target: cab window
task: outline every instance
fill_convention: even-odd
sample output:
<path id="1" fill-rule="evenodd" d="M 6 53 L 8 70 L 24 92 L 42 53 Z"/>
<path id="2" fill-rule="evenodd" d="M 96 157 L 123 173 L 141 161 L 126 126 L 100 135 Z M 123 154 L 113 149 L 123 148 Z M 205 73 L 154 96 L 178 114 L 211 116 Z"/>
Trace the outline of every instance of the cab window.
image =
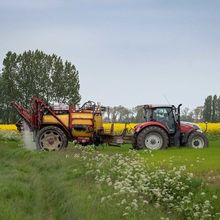
<path id="1" fill-rule="evenodd" d="M 171 109 L 169 108 L 156 108 L 158 109 L 154 109 L 152 113 L 152 117 L 153 121 L 155 121 L 160 122 L 167 126 L 169 130 L 174 131 L 175 131 L 175 122 L 173 117 L 173 113 Z"/>

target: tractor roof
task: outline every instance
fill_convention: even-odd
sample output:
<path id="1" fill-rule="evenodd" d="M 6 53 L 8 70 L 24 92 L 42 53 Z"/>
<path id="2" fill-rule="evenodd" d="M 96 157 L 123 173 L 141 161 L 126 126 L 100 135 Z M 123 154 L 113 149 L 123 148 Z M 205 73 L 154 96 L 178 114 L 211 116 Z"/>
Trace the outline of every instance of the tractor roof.
<path id="1" fill-rule="evenodd" d="M 170 108 L 175 107 L 173 105 L 161 104 L 144 104 L 146 105 L 141 105 L 145 108 Z"/>

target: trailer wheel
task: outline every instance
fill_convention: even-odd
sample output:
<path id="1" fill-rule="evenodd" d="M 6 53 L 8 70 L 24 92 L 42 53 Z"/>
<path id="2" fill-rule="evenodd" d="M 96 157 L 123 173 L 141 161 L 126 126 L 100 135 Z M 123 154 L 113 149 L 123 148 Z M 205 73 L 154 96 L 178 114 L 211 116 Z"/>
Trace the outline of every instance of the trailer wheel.
<path id="1" fill-rule="evenodd" d="M 193 133 L 189 135 L 188 142 L 187 140 L 186 146 L 192 147 L 196 149 L 199 149 L 204 148 L 208 146 L 208 140 L 206 136 L 203 133 L 197 131 L 193 132 Z"/>
<path id="2" fill-rule="evenodd" d="M 140 149 L 146 148 L 150 150 L 156 150 L 166 148 L 168 145 L 168 136 L 164 130 L 159 127 L 155 126 L 150 126 L 148 127 L 147 127 L 140 132 L 137 137 L 137 148 Z"/>
<path id="3" fill-rule="evenodd" d="M 55 126 L 46 126 L 39 131 L 36 137 L 36 141 L 37 149 L 41 150 L 50 151 L 56 151 L 66 147 L 68 143 L 66 134 L 59 128 Z"/>

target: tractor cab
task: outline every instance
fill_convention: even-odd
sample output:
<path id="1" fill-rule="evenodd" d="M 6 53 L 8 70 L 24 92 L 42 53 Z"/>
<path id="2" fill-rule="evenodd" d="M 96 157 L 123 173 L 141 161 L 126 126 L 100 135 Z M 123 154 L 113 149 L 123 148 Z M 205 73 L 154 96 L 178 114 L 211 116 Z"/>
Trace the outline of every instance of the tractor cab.
<path id="1" fill-rule="evenodd" d="M 146 122 L 158 122 L 162 124 L 166 127 L 170 134 L 173 134 L 177 132 L 178 129 L 179 131 L 180 117 L 180 104 L 177 109 L 174 105 L 144 105 L 143 110 L 144 108 L 144 117 Z"/>

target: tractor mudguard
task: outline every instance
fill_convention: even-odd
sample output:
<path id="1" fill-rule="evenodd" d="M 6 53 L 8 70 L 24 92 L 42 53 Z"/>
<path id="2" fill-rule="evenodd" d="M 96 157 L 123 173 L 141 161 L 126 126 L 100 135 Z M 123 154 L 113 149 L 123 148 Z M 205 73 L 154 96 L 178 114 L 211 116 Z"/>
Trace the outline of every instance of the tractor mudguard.
<path id="1" fill-rule="evenodd" d="M 145 128 L 151 126 L 157 126 L 163 129 L 168 133 L 169 133 L 168 128 L 163 124 L 159 122 L 153 121 L 148 121 L 150 122 L 145 122 L 138 125 L 134 128 L 134 133 L 136 133 L 136 134 L 140 132 Z"/>

